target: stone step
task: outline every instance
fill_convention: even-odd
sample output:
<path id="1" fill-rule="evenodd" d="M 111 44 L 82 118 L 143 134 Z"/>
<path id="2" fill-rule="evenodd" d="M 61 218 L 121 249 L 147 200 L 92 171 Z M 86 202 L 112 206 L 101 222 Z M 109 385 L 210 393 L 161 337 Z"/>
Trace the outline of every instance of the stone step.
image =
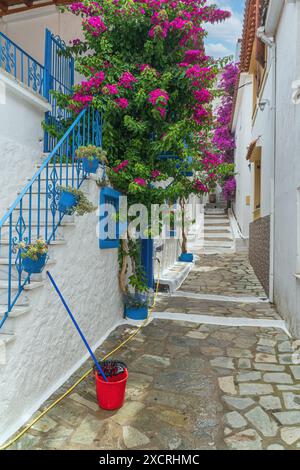
<path id="1" fill-rule="evenodd" d="M 13 334 L 15 330 L 15 323 L 19 317 L 25 315 L 31 311 L 31 307 L 29 306 L 21 306 L 19 307 L 14 307 L 10 313 L 1 329 L 1 332 L 4 333 L 9 334 Z M 0 306 L 0 323 L 4 317 L 6 310 L 5 308 Z"/>
<path id="2" fill-rule="evenodd" d="M 5 223 L 2 228 L 1 233 L 1 241 L 2 243 L 2 238 L 4 239 L 8 239 L 9 229 L 9 227 L 7 223 Z M 63 219 L 60 224 L 58 229 L 59 231 L 61 227 L 64 228 L 76 227 L 76 222 L 70 222 L 66 221 Z M 44 221 L 41 221 L 39 226 L 40 228 L 40 237 L 45 238 L 45 229 L 46 225 Z M 37 227 L 38 229 L 37 221 L 32 221 L 31 225 L 32 233 L 32 239 L 34 239 L 34 233 L 37 233 Z M 48 237 L 51 233 L 52 229 L 52 221 L 48 221 L 48 225 L 47 223 L 48 231 Z M 18 236 L 17 232 L 14 225 L 13 228 L 13 236 L 19 237 Z M 26 223 L 28 224 L 29 223 L 25 220 L 25 225 Z M 26 231 L 25 233 L 23 239 L 26 235 Z"/>
<path id="3" fill-rule="evenodd" d="M 44 286 L 44 281 L 31 281 L 30 284 L 26 284 L 24 287 L 25 292 L 26 291 L 30 291 L 35 289 L 40 288 Z M 7 291 L 8 289 L 8 281 L 2 280 L 0 282 L 0 290 L 4 290 Z M 18 288 L 18 283 L 17 281 L 13 281 L 11 284 L 12 290 L 17 290 Z"/>
<path id="4" fill-rule="evenodd" d="M 49 206 L 48 209 L 41 208 L 39 211 L 37 208 L 32 208 L 31 213 L 31 223 L 34 224 L 38 222 L 38 217 L 40 218 L 40 222 L 45 224 L 47 219 L 47 225 L 51 226 L 53 222 L 52 212 Z M 22 208 L 22 216 L 26 224 L 28 224 L 30 212 L 29 208 Z M 18 222 L 21 213 L 20 209 L 16 209 L 13 211 L 13 215 L 12 219 L 14 225 Z M 65 215 L 61 223 L 61 225 L 68 223 L 74 223 L 74 215 Z M 57 211 L 55 217 L 55 223 L 57 223 L 59 218 L 59 211 Z"/>
<path id="5" fill-rule="evenodd" d="M 16 336 L 12 334 L 8 334 L 0 333 L 0 344 L 4 344 L 6 345 L 10 343 L 15 340 Z"/>
<path id="6" fill-rule="evenodd" d="M 215 226 L 221 226 L 221 227 L 225 225 L 230 226 L 230 223 L 228 219 L 219 219 L 212 218 L 214 219 L 205 219 L 204 222 L 204 226 L 212 225 Z"/>
<path id="7" fill-rule="evenodd" d="M 9 259 L 7 258 L 1 258 L 0 256 L 0 281 L 4 281 L 8 280 L 9 274 Z M 19 277 L 18 271 L 16 266 L 15 263 L 15 258 L 13 258 L 12 261 L 11 275 L 11 279 L 14 281 L 18 281 Z M 42 273 L 38 274 L 36 274 L 32 275 L 31 279 L 35 281 L 41 281 L 43 280 Z M 56 263 L 55 259 L 51 258 L 47 261 L 47 266 L 52 266 Z M 27 273 L 23 272 L 21 276 L 21 280 L 26 280 L 27 276 L 28 276 Z"/>
<path id="8" fill-rule="evenodd" d="M 233 240 L 233 238 L 227 235 L 225 236 L 209 234 L 205 234 L 204 239 L 206 241 L 218 241 L 222 242 L 225 241 L 232 242 Z"/>
<path id="9" fill-rule="evenodd" d="M 231 241 L 221 241 L 205 240 L 204 245 L 204 247 L 211 247 L 226 248 L 230 248 L 233 246 L 233 242 Z"/>
<path id="10" fill-rule="evenodd" d="M 207 234 L 227 234 L 231 235 L 232 232 L 231 232 L 230 228 L 225 228 L 227 227 L 221 228 L 217 226 L 218 227 L 212 228 L 205 228 L 204 233 Z"/>
<path id="11" fill-rule="evenodd" d="M 4 258 L 8 259 L 9 255 L 9 242 L 7 238 L 1 240 L 0 249 L 0 260 Z M 49 245 L 50 247 L 58 245 L 64 245 L 67 243 L 66 240 L 62 239 L 57 239 L 59 240 L 51 241 L 51 243 Z M 43 237 L 45 233 L 41 233 L 41 237 Z M 32 240 L 33 241 L 38 237 L 33 237 Z"/>
<path id="12" fill-rule="evenodd" d="M 3 309 L 3 306 L 7 306 L 8 292 L 8 280 L 0 280 L 0 305 Z M 40 280 L 36 281 L 32 280 L 29 284 L 24 285 L 24 291 L 30 291 L 44 287 L 44 281 Z M 11 286 L 11 297 L 13 300 L 18 291 L 19 287 L 18 281 L 12 281 Z M 18 300 L 16 305 L 19 306 L 24 305 L 24 301 L 27 305 L 28 301 L 28 297 L 23 295 L 23 291 Z"/>

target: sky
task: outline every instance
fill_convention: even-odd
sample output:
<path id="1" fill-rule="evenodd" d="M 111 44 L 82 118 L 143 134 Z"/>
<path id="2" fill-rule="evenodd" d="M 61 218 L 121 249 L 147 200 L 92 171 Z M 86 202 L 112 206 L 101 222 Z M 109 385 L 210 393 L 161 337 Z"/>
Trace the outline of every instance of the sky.
<path id="1" fill-rule="evenodd" d="M 241 37 L 244 13 L 244 0 L 209 0 L 209 3 L 217 4 L 221 8 L 231 11 L 232 15 L 231 18 L 221 23 L 213 25 L 205 25 L 208 32 L 208 36 L 206 40 L 206 48 L 207 54 L 217 58 L 231 55 L 235 56 L 237 40 Z"/>

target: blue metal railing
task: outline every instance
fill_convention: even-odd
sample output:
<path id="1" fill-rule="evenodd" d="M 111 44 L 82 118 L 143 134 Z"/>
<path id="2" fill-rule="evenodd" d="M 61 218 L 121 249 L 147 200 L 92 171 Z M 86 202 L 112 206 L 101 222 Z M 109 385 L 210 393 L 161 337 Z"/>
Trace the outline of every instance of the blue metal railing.
<path id="1" fill-rule="evenodd" d="M 50 30 L 46 29 L 45 42 L 45 96 L 51 105 L 51 112 L 46 113 L 46 124 L 51 125 L 59 134 L 64 128 L 65 122 L 69 120 L 73 113 L 67 108 L 59 105 L 55 92 L 69 96 L 72 92 L 74 84 L 74 58 L 66 55 L 66 44 L 60 37 L 53 34 Z M 51 151 L 57 143 L 57 138 L 50 135 L 49 133 L 45 132 L 44 145 L 44 151 L 47 152 Z"/>
<path id="2" fill-rule="evenodd" d="M 62 221 L 64 214 L 59 211 L 58 206 L 60 195 L 59 185 L 75 188 L 79 188 L 87 175 L 83 170 L 81 162 L 76 159 L 76 150 L 79 146 L 92 144 L 98 146 L 102 146 L 102 125 L 100 113 L 92 109 L 86 109 L 80 113 L 68 130 L 17 198 L 8 211 L 0 221 L 0 258 L 5 260 L 5 280 L 1 280 L 1 286 L 7 288 L 6 298 L 0 297 L 0 307 L 4 311 L 4 315 L 0 321 L 0 330 L 7 319 L 12 309 L 17 303 L 25 285 L 30 282 L 30 276 L 23 271 L 21 255 L 19 247 L 20 242 L 30 243 L 38 238 L 43 238 L 49 243 L 56 239 L 56 232 Z"/>
<path id="3" fill-rule="evenodd" d="M 29 88 L 43 97 L 45 97 L 46 90 L 45 85 L 46 83 L 44 66 L 41 64 L 16 44 L 4 34 L 0 31 L 0 69 L 13 76 L 17 80 Z"/>

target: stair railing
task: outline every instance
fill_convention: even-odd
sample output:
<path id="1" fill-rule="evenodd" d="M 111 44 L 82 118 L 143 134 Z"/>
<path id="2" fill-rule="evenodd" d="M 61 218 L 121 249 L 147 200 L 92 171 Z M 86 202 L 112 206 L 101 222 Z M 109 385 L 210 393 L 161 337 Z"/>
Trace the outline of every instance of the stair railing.
<path id="1" fill-rule="evenodd" d="M 45 93 L 46 93 L 45 84 L 45 67 L 10 39 L 0 31 L 0 69 L 13 77 L 34 92 L 46 98 Z"/>
<path id="2" fill-rule="evenodd" d="M 0 297 L 0 307 L 5 306 L 5 313 L 0 323 L 0 330 L 12 309 L 16 304 L 26 284 L 30 283 L 30 276 L 22 270 L 22 261 L 19 246 L 21 242 L 30 243 L 39 238 L 43 238 L 48 243 L 56 239 L 56 232 L 62 221 L 64 214 L 60 212 L 58 206 L 60 195 L 60 186 L 70 187 L 79 189 L 88 174 L 83 170 L 82 164 L 76 157 L 76 150 L 79 146 L 92 144 L 98 146 L 102 146 L 102 125 L 100 113 L 92 109 L 86 109 L 81 112 L 44 162 L 22 191 L 0 222 L 0 258 L 6 259 L 7 273 L 7 281 L 1 281 L 2 286 L 7 287 L 7 294 L 5 299 Z"/>

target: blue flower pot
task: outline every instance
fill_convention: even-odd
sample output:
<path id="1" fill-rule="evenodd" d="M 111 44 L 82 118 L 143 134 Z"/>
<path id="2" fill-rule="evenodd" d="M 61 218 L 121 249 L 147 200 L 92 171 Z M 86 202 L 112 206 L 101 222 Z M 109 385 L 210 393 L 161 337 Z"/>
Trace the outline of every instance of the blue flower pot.
<path id="1" fill-rule="evenodd" d="M 47 254 L 43 254 L 37 259 L 39 260 L 33 260 L 29 258 L 23 258 L 22 261 L 22 269 L 29 274 L 34 274 L 41 273 L 43 270 L 45 266 L 47 259 Z"/>
<path id="2" fill-rule="evenodd" d="M 67 191 L 62 191 L 60 197 L 58 205 L 58 208 L 60 212 L 71 215 L 74 211 L 78 201 L 75 195 Z"/>
<path id="3" fill-rule="evenodd" d="M 176 230 L 170 230 L 169 233 L 169 237 L 171 238 L 175 238 L 176 236 Z"/>
<path id="4" fill-rule="evenodd" d="M 82 158 L 82 166 L 84 171 L 88 173 L 96 173 L 99 167 L 99 160 L 95 158 L 94 159 Z"/>
<path id="5" fill-rule="evenodd" d="M 146 306 L 141 307 L 137 308 L 137 307 L 126 306 L 125 310 L 125 314 L 128 319 L 137 320 L 146 320 L 148 316 L 148 307 Z"/>
<path id="6" fill-rule="evenodd" d="M 182 262 L 192 263 L 194 258 L 193 259 L 193 254 L 187 253 L 182 253 L 179 258 L 179 261 Z"/>

